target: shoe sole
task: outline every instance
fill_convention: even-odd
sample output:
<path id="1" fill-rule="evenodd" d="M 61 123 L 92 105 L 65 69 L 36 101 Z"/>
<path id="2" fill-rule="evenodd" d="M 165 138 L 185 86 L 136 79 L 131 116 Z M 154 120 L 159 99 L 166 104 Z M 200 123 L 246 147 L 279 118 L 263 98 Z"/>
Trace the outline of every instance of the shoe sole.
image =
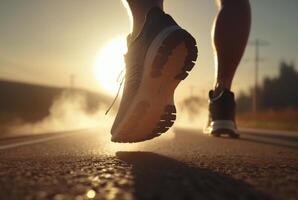
<path id="1" fill-rule="evenodd" d="M 172 127 L 176 118 L 176 109 L 174 103 L 174 92 L 179 83 L 186 78 L 194 66 L 197 58 L 197 48 L 195 39 L 186 31 L 177 26 L 173 26 L 164 30 L 154 39 L 149 48 L 146 55 L 143 75 L 141 83 L 137 93 L 130 106 L 124 118 L 119 124 L 112 135 L 112 142 L 131 143 L 145 141 L 156 137 L 168 131 L 170 127 Z"/>
<path id="2" fill-rule="evenodd" d="M 237 130 L 234 122 L 233 121 L 225 120 L 216 120 L 218 121 L 213 121 L 210 126 L 211 127 L 207 127 L 204 131 L 204 133 L 209 134 L 215 137 L 228 136 L 232 138 L 239 138 L 240 136 L 240 135 Z"/>

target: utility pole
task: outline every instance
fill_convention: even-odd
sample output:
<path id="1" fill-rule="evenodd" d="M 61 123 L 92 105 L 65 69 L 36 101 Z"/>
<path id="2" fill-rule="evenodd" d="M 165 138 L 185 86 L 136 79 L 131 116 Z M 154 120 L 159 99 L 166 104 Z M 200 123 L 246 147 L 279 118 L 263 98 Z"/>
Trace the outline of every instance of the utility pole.
<path id="1" fill-rule="evenodd" d="M 254 73 L 254 88 L 252 100 L 252 109 L 253 113 L 257 113 L 258 97 L 258 88 L 259 82 L 258 84 L 259 74 L 259 64 L 262 60 L 260 56 L 260 47 L 269 45 L 270 44 L 266 41 L 261 40 L 259 39 L 255 39 L 255 41 L 251 42 L 250 41 L 250 45 L 254 46 L 255 48 L 255 56 L 254 60 L 255 64 Z"/>
<path id="2" fill-rule="evenodd" d="M 193 90 L 194 92 L 194 86 L 190 86 L 190 96 L 193 97 L 194 95 Z"/>
<path id="3" fill-rule="evenodd" d="M 73 90 L 75 86 L 75 79 L 77 77 L 73 74 L 71 74 L 70 77 L 70 89 Z"/>

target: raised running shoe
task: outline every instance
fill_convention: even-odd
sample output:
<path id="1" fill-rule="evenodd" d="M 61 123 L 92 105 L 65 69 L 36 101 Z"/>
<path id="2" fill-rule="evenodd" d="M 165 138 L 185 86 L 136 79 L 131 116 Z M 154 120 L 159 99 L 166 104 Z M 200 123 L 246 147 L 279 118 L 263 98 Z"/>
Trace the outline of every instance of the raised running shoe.
<path id="1" fill-rule="evenodd" d="M 118 112 L 111 130 L 113 142 L 138 142 L 148 140 L 158 136 L 167 131 L 173 124 L 176 117 L 176 111 L 173 98 L 175 89 L 181 81 L 187 77 L 189 72 L 194 67 L 197 56 L 197 49 L 195 39 L 175 22 L 173 18 L 158 8 L 152 8 L 147 15 L 143 28 L 137 37 L 133 40 L 128 35 L 128 53 L 125 55 L 126 69 L 123 94 Z"/>
<path id="2" fill-rule="evenodd" d="M 223 90 L 218 96 L 214 97 L 213 93 L 215 92 L 211 91 L 209 93 L 209 117 L 207 125 L 205 129 L 204 128 L 204 133 L 210 134 L 214 136 L 219 137 L 222 135 L 226 135 L 231 137 L 234 138 L 238 138 L 239 136 L 235 120 L 235 111 L 236 105 L 234 97 L 234 93 L 233 93 L 227 89 Z"/>

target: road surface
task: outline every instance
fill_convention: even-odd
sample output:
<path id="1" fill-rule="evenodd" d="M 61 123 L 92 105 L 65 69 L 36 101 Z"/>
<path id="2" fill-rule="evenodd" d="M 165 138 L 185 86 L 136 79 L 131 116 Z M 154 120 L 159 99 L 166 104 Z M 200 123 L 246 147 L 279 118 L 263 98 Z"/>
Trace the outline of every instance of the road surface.
<path id="1" fill-rule="evenodd" d="M 148 142 L 136 144 L 117 144 L 109 142 L 109 134 L 107 130 L 98 128 L 90 130 L 13 138 L 0 140 L 0 199 L 6 200 L 13 199 L 52 199 L 56 200 L 71 199 L 79 200 L 88 199 L 187 199 L 279 199 L 298 199 L 298 135 L 282 135 L 253 132 L 242 133 L 242 139 L 215 138 L 201 134 L 199 130 L 177 129 L 170 131 L 165 135 Z"/>

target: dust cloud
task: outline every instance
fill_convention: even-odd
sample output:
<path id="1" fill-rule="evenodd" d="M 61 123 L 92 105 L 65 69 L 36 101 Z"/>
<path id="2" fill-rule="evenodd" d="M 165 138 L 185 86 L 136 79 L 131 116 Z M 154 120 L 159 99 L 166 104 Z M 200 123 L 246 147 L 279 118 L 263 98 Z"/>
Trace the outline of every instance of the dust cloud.
<path id="1" fill-rule="evenodd" d="M 203 129 L 206 125 L 208 120 L 208 100 L 204 98 L 197 96 L 193 96 L 186 98 L 177 104 L 177 119 L 175 125 L 176 127 L 191 128 L 197 129 L 199 130 Z"/>
<path id="2" fill-rule="evenodd" d="M 80 94 L 68 92 L 63 92 L 59 97 L 55 99 L 52 105 L 49 110 L 49 115 L 43 119 L 37 122 L 33 123 L 27 123 L 18 125 L 10 128 L 8 133 L 11 135 L 38 134 L 45 133 L 66 131 L 83 129 L 99 127 L 106 128 L 110 126 L 112 122 L 112 116 L 105 116 L 106 105 L 100 103 L 97 109 L 92 111 L 88 111 L 87 97 L 83 94 Z"/>
<path id="3" fill-rule="evenodd" d="M 22 123 L 12 126 L 8 130 L 8 135 L 13 136 L 27 135 L 49 133 L 84 129 L 93 128 L 97 128 L 108 131 L 110 128 L 113 122 L 115 112 L 112 111 L 109 115 L 105 115 L 107 105 L 103 103 L 99 103 L 99 106 L 94 110 L 90 111 L 88 108 L 87 97 L 83 94 L 64 92 L 54 100 L 52 105 L 49 110 L 49 115 L 38 122 L 30 123 Z M 206 125 L 208 116 L 207 103 L 208 101 L 199 97 L 189 97 L 180 102 L 177 103 L 177 118 L 174 127 L 193 128 L 200 130 Z"/>

